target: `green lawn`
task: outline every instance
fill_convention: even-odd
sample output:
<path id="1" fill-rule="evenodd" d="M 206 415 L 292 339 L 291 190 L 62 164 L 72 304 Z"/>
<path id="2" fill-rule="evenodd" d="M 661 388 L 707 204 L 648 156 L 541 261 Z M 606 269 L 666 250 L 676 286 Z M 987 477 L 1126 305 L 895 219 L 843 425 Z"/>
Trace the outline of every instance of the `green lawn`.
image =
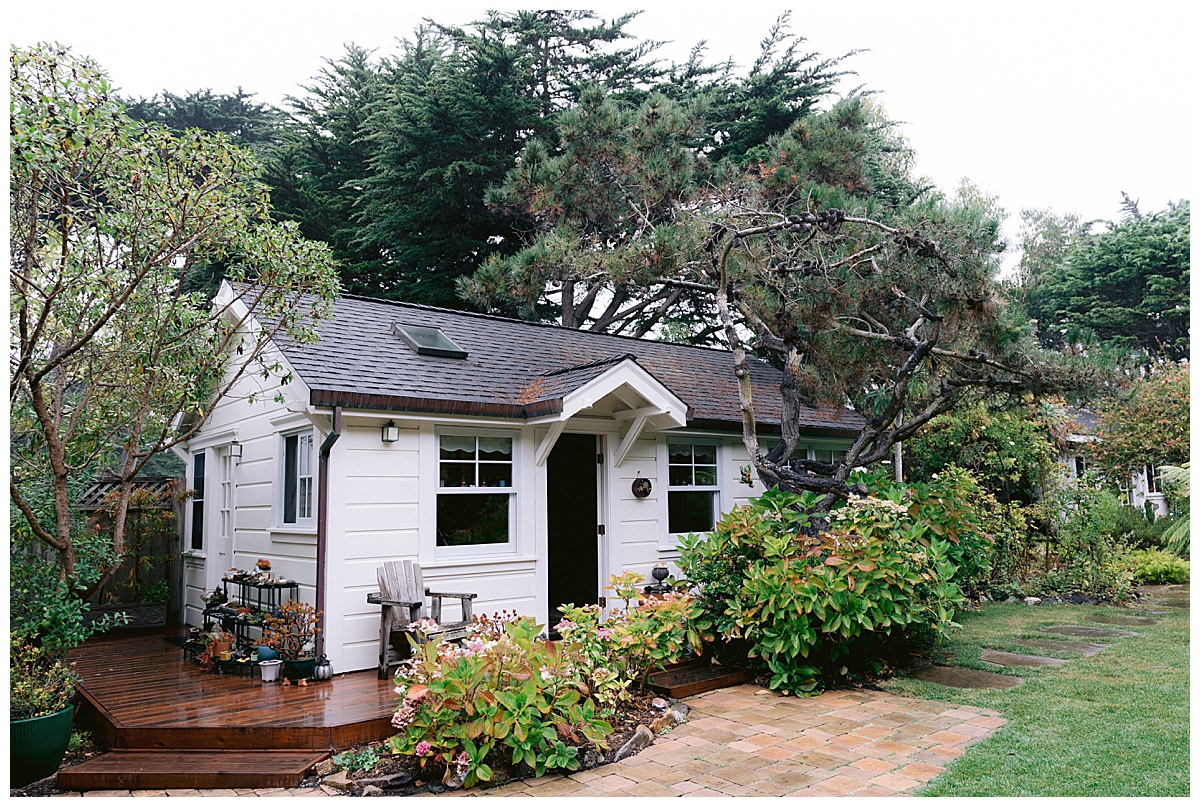
<path id="1" fill-rule="evenodd" d="M 992 604 L 960 616 L 963 629 L 939 650 L 948 664 L 1022 676 L 1026 683 L 1008 691 L 955 689 L 908 679 L 892 679 L 884 687 L 894 693 L 996 709 L 1009 722 L 990 738 L 972 747 L 917 795 L 926 796 L 1140 796 L 1189 796 L 1189 612 L 1169 610 L 1157 626 L 1127 628 L 1139 636 L 1110 640 L 1111 646 L 1091 658 L 1023 648 L 1015 643 L 1022 638 L 1071 639 L 1040 632 L 1040 627 L 1058 624 L 1086 624 L 1088 614 L 1136 614 L 1122 609 L 1061 605 L 1032 607 L 1022 604 Z M 980 650 L 987 647 L 1032 655 L 1076 658 L 1068 664 L 1056 667 L 999 669 L 979 661 Z"/>

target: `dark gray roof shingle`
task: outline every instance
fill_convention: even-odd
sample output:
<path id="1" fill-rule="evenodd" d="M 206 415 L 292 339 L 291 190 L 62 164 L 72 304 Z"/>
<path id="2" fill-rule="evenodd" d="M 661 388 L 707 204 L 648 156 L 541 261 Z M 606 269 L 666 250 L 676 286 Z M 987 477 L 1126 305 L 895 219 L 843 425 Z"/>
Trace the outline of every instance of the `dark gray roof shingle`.
<path id="1" fill-rule="evenodd" d="M 492 316 L 345 295 L 334 304 L 334 315 L 320 326 L 321 341 L 307 346 L 278 341 L 287 361 L 313 392 L 311 402 L 412 411 L 528 417 L 560 411 L 561 396 L 600 375 L 613 365 L 630 357 L 689 406 L 688 421 L 700 424 L 741 424 L 732 356 L 729 352 L 569 329 Z M 393 323 L 437 328 L 469 354 L 463 359 L 416 355 L 392 330 Z M 779 424 L 779 371 L 760 361 L 750 362 L 758 423 Z M 845 431 L 857 430 L 862 420 L 849 409 L 816 408 L 803 411 L 802 426 Z"/>

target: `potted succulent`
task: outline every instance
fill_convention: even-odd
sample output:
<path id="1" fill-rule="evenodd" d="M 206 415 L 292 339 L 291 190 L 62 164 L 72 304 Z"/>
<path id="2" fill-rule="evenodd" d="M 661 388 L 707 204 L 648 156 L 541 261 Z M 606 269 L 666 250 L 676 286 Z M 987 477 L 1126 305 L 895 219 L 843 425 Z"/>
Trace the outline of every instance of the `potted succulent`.
<path id="1" fill-rule="evenodd" d="M 283 603 L 275 614 L 264 618 L 262 644 L 274 648 L 283 662 L 282 671 L 285 678 L 294 681 L 312 678 L 315 665 L 315 639 L 318 632 L 317 621 L 319 614 L 312 605 L 288 599 Z"/>
<path id="2" fill-rule="evenodd" d="M 76 674 L 63 656 L 13 637 L 10 643 L 10 767 L 11 787 L 22 787 L 57 771 L 68 747 L 72 730 L 74 706 L 70 703 L 75 694 Z"/>

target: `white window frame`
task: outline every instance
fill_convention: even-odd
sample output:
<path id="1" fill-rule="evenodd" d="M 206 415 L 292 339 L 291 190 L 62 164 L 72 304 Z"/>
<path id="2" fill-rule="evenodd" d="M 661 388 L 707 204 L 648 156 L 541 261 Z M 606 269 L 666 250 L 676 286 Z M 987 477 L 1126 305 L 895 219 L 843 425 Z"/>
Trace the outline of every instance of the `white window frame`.
<path id="1" fill-rule="evenodd" d="M 434 557 L 439 560 L 482 556 L 513 555 L 518 552 L 518 512 L 521 502 L 520 432 L 513 430 L 451 426 L 439 426 L 434 431 L 431 471 L 433 482 L 434 500 L 432 504 L 432 533 L 430 541 L 434 549 Z M 444 495 L 468 495 L 484 493 L 494 494 L 503 492 L 509 495 L 508 520 L 508 541 L 503 543 L 466 545 L 462 546 L 442 546 L 437 544 L 437 497 Z M 441 440 L 443 436 L 483 438 L 494 437 L 511 439 L 511 456 L 512 484 L 505 487 L 454 487 L 442 488 L 441 483 Z M 474 462 L 477 467 L 481 462 L 476 454 Z"/>
<path id="2" fill-rule="evenodd" d="M 714 528 L 725 509 L 723 502 L 725 494 L 723 487 L 725 481 L 723 469 L 726 461 L 724 441 L 719 438 L 687 435 L 665 435 L 660 445 L 661 472 L 660 477 L 664 492 L 661 498 L 660 515 L 661 520 L 660 549 L 677 549 L 680 538 L 689 533 L 670 533 L 670 496 L 672 492 L 713 492 L 713 510 Z M 715 458 L 715 484 L 702 486 L 693 485 L 675 486 L 670 484 L 670 446 L 683 444 L 713 446 Z"/>
<path id="3" fill-rule="evenodd" d="M 279 491 L 277 497 L 278 511 L 276 521 L 277 527 L 282 530 L 294 529 L 309 530 L 315 528 L 317 504 L 318 474 L 316 429 L 310 427 L 282 431 L 279 437 Z M 287 440 L 293 437 L 297 438 L 297 447 L 296 510 L 295 521 L 286 521 L 287 503 Z M 306 476 L 301 475 L 300 449 L 306 436 L 310 440 L 308 462 L 310 473 Z M 301 481 L 306 479 L 310 482 L 308 516 L 301 516 L 301 492 L 303 488 Z"/>

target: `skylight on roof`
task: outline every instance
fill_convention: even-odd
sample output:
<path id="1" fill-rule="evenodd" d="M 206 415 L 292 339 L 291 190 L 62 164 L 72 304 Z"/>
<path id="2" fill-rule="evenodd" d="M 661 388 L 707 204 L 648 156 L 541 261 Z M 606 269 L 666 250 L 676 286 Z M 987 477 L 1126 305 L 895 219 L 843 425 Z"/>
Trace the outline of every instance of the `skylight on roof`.
<path id="1" fill-rule="evenodd" d="M 465 359 L 468 353 L 457 345 L 437 328 L 432 327 L 407 325 L 393 322 L 392 331 L 416 353 L 420 355 Z"/>

